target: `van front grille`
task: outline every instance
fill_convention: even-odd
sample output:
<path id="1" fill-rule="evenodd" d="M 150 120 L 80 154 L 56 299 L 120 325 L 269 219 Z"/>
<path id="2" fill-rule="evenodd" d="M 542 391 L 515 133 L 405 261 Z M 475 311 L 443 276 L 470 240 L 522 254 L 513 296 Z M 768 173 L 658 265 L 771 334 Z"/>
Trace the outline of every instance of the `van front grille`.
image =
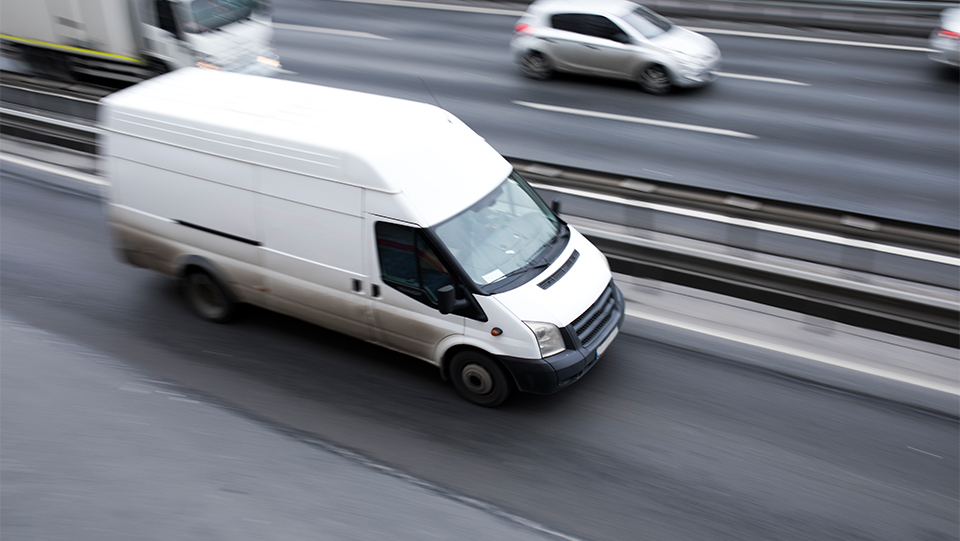
<path id="1" fill-rule="evenodd" d="M 616 309 L 616 297 L 614 293 L 614 285 L 611 281 L 595 303 L 580 316 L 571 323 L 582 346 L 586 348 L 597 338 L 611 321 Z"/>

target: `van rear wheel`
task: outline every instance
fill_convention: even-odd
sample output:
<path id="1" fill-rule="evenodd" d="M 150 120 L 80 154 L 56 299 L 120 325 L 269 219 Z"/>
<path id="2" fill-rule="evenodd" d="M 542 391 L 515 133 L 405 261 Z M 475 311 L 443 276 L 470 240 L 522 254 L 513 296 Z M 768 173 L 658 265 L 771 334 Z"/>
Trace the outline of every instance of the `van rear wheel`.
<path id="1" fill-rule="evenodd" d="M 203 270 L 196 269 L 189 272 L 184 279 L 184 292 L 188 302 L 193 311 L 203 319 L 219 323 L 227 322 L 235 315 L 236 305 L 227 289 L 209 273 Z"/>
<path id="2" fill-rule="evenodd" d="M 511 393 L 511 385 L 499 364 L 488 356 L 478 351 L 462 351 L 454 356 L 450 364 L 450 377 L 455 388 L 462 397 L 476 404 L 487 407 L 495 407 L 504 402 Z"/>

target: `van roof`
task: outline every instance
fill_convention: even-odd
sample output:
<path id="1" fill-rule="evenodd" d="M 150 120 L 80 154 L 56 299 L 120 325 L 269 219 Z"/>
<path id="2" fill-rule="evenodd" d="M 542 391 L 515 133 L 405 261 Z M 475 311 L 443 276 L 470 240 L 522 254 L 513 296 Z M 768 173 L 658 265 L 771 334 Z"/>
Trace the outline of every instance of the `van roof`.
<path id="1" fill-rule="evenodd" d="M 405 194 L 419 216 L 411 217 L 425 227 L 439 223 L 483 197 L 503 181 L 511 170 L 510 164 L 455 116 L 437 107 L 423 103 L 279 79 L 190 68 L 186 68 L 141 83 L 106 97 L 101 103 L 100 122 L 105 131 L 140 137 L 379 191 Z"/>

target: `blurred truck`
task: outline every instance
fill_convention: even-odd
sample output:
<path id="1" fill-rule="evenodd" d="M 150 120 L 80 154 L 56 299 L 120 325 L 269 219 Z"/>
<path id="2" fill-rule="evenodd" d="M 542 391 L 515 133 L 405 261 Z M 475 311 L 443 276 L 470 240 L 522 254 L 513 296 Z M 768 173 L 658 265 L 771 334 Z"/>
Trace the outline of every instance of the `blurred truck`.
<path id="1" fill-rule="evenodd" d="M 163 73 L 188 66 L 255 74 L 268 75 L 280 70 L 278 58 L 271 46 L 273 30 L 269 0 L 0 0 L 0 34 L 4 55 L 26 62 L 35 72 L 61 79 L 82 79 L 97 78 L 132 83 Z"/>

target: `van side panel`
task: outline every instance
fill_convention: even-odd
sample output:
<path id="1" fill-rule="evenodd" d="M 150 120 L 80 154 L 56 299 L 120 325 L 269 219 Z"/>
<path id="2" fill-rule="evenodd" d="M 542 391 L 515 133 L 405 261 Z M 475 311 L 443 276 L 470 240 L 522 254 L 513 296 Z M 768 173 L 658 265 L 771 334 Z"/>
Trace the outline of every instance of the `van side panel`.
<path id="1" fill-rule="evenodd" d="M 122 244 L 134 254 L 135 263 L 172 275 L 178 273 L 177 263 L 187 255 L 202 255 L 215 262 L 224 273 L 223 277 L 243 300 L 251 299 L 247 293 L 262 285 L 259 256 L 256 245 L 262 237 L 255 216 L 257 194 L 252 191 L 254 166 L 230 159 L 208 155 L 164 144 L 122 135 L 111 137 L 114 155 L 135 156 L 137 160 L 111 158 L 113 213 L 115 220 L 124 226 L 117 228 Z"/>
<path id="2" fill-rule="evenodd" d="M 370 339 L 373 335 L 369 327 L 369 284 L 363 271 L 361 248 L 361 219 L 362 190 L 356 187 L 282 171 L 263 168 L 260 172 L 260 185 L 263 195 L 260 202 L 264 231 L 264 244 L 261 249 L 268 285 L 278 310 L 363 339 Z"/>
<path id="3" fill-rule="evenodd" d="M 136 156 L 136 160 L 118 159 L 119 171 L 115 172 L 119 181 L 119 203 L 153 214 L 198 225 L 254 241 L 259 241 L 254 219 L 253 165 L 230 159 L 136 138 L 120 136 L 114 141 L 115 151 L 121 156 Z"/>

